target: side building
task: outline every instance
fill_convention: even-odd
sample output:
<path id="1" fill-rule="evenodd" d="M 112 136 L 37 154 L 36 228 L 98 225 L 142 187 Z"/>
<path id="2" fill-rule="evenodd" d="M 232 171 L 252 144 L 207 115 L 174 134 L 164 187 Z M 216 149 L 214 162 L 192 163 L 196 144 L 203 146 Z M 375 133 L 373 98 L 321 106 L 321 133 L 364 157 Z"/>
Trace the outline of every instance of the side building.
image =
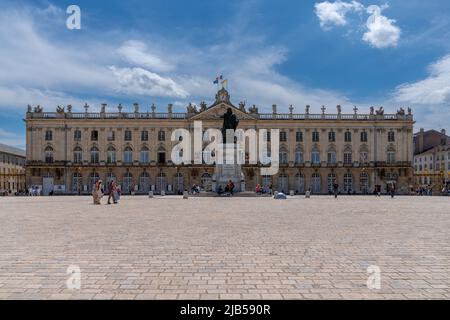
<path id="1" fill-rule="evenodd" d="M 426 130 L 422 129 L 414 135 L 414 181 L 417 188 L 430 188 L 434 193 L 438 193 L 445 189 L 450 190 L 450 137 L 446 135 L 446 131 Z"/>
<path id="2" fill-rule="evenodd" d="M 24 192 L 26 188 L 25 169 L 25 151 L 17 148 L 2 144 L 0 144 L 0 194 L 4 194 L 6 193 L 13 194 L 17 192 Z"/>
<path id="3" fill-rule="evenodd" d="M 304 113 L 294 113 L 294 108 L 290 106 L 287 113 L 280 113 L 276 105 L 272 106 L 272 113 L 260 113 L 256 105 L 246 109 L 245 103 L 233 106 L 228 91 L 222 88 L 216 95 L 215 100 L 209 107 L 204 101 L 197 107 L 190 104 L 184 113 L 173 112 L 173 106 L 169 104 L 166 112 L 159 112 L 153 104 L 148 112 L 140 112 L 139 105 L 135 103 L 133 112 L 124 112 L 122 104 L 113 112 L 107 112 L 107 105 L 102 105 L 99 112 L 91 112 L 89 106 L 85 104 L 85 112 L 72 112 L 72 107 L 58 108 L 56 112 L 44 112 L 40 106 L 33 109 L 29 106 L 26 116 L 27 144 L 27 185 L 43 185 L 43 193 L 47 194 L 52 190 L 63 193 L 88 193 L 99 178 L 107 184 L 111 179 L 116 180 L 125 192 L 133 191 L 144 194 L 151 190 L 155 192 L 178 193 L 195 184 L 200 185 L 204 190 L 211 191 L 215 165 L 191 163 L 177 166 L 171 160 L 171 150 L 179 141 L 171 141 L 172 131 L 182 128 L 194 133 L 194 121 L 202 121 L 203 130 L 222 127 L 222 116 L 230 107 L 239 120 L 239 129 L 280 129 L 280 147 L 279 152 L 280 170 L 274 176 L 260 176 L 261 163 L 242 165 L 246 191 L 253 191 L 258 183 L 264 186 L 273 185 L 274 190 L 302 193 L 309 188 L 316 194 L 328 194 L 334 180 L 338 181 L 342 193 L 371 193 L 379 188 L 384 193 L 388 185 L 394 184 L 399 193 L 408 193 L 413 187 L 413 115 L 408 111 L 401 109 L 395 114 L 385 114 L 382 108 L 361 115 L 355 106 L 353 114 L 343 114 L 339 105 L 332 114 L 323 106 L 320 113 L 311 113 L 310 106 L 306 106 Z M 204 153 L 203 158 L 212 156 Z M 270 134 L 266 137 L 270 144 Z"/>

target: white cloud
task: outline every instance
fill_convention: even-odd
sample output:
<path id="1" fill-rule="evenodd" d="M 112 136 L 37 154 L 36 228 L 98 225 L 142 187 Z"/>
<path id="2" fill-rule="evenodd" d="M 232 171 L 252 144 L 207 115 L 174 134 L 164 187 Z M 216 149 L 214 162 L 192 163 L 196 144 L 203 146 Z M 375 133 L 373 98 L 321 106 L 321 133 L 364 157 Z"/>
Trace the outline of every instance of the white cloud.
<path id="1" fill-rule="evenodd" d="M 414 83 L 410 83 L 404 84 L 396 88 L 394 96 L 396 101 L 418 104 L 450 104 L 450 55 L 448 55 L 429 66 L 429 75 L 427 78 Z"/>
<path id="2" fill-rule="evenodd" d="M 64 31 L 64 26 L 58 17 L 66 17 L 65 12 L 51 5 L 47 9 L 32 10 L 27 7 L 16 9 L 6 9 L 0 12 L 0 71 L 0 108 L 26 108 L 27 104 L 39 104 L 53 108 L 58 104 L 65 105 L 74 104 L 79 100 L 73 97 L 81 94 L 85 96 L 117 96 L 120 92 L 120 97 L 128 93 L 167 97 L 171 95 L 178 98 L 186 96 L 187 92 L 172 80 L 155 73 L 163 70 L 167 71 L 174 69 L 172 65 L 155 56 L 152 61 L 151 54 L 147 52 L 144 43 L 133 41 L 125 42 L 119 49 L 119 55 L 129 63 L 140 64 L 152 69 L 146 73 L 144 69 L 137 69 L 127 75 L 118 67 L 114 72 L 108 66 L 122 63 L 117 58 L 117 46 L 115 42 L 77 40 L 67 37 L 56 37 L 51 33 L 58 30 Z M 126 84 L 126 79 L 134 81 Z M 69 94 L 74 91 L 78 94 Z"/>
<path id="3" fill-rule="evenodd" d="M 2 48 L 0 55 L 0 108 L 18 108 L 24 112 L 27 104 L 40 104 L 48 111 L 59 105 L 71 104 L 79 110 L 89 96 L 103 100 L 103 96 L 116 104 L 118 99 L 135 100 L 137 95 L 140 103 L 149 103 L 148 98 L 161 97 L 169 102 L 177 101 L 177 105 L 204 100 L 208 103 L 212 102 L 216 88 L 211 81 L 219 72 L 229 79 L 229 88 L 233 103 L 246 99 L 247 105 L 256 104 L 261 111 L 270 111 L 272 102 L 278 104 L 281 112 L 287 112 L 288 105 L 293 104 L 298 112 L 303 111 L 304 105 L 309 104 L 318 109 L 322 104 L 334 105 L 347 103 L 349 99 L 337 92 L 305 87 L 278 72 L 276 67 L 287 59 L 285 48 L 268 45 L 262 35 L 246 34 L 244 26 L 237 32 L 233 32 L 228 41 L 198 48 L 182 39 L 153 38 L 149 40 L 150 35 L 133 33 L 133 40 L 123 40 L 127 37 L 119 31 L 110 32 L 113 36 L 89 34 L 89 38 L 56 37 L 48 30 L 58 30 L 52 19 L 45 19 L 46 11 L 52 18 L 59 13 L 55 8 L 40 11 L 39 20 L 20 10 L 0 12 L 0 41 Z M 104 101 L 87 101 L 92 106 Z M 237 14 L 235 19 L 242 19 L 243 14 Z"/>
<path id="4" fill-rule="evenodd" d="M 388 8 L 387 4 L 381 6 L 375 5 L 371 5 L 367 7 L 366 12 L 370 15 L 366 24 L 366 31 L 362 37 L 363 41 L 369 43 L 372 47 L 380 49 L 391 47 L 395 47 L 397 45 L 401 35 L 401 29 L 395 25 L 395 20 L 386 17 L 381 14 L 383 10 Z M 315 11 L 320 21 L 321 27 L 326 30 L 330 29 L 335 26 L 343 26 L 347 25 L 347 14 L 351 12 L 359 12 L 364 10 L 365 8 L 362 4 L 356 1 L 348 2 L 343 2 L 339 0 L 334 2 L 324 1 L 326 2 L 316 3 L 315 7 Z"/>
<path id="5" fill-rule="evenodd" d="M 367 7 L 367 13 L 371 15 L 367 21 L 367 27 L 368 31 L 363 35 L 363 40 L 367 42 L 372 46 L 379 49 L 390 47 L 395 47 L 399 41 L 401 32 L 399 27 L 395 26 L 395 20 L 387 18 L 381 14 L 382 9 L 386 8 L 388 6 L 381 7 L 374 5 Z"/>
<path id="6" fill-rule="evenodd" d="M 118 50 L 119 55 L 124 59 L 130 63 L 135 65 L 147 68 L 153 71 L 164 72 L 171 71 L 175 69 L 173 65 L 163 60 L 154 53 L 150 53 L 146 44 L 141 41 L 131 40 L 124 43 Z"/>
<path id="7" fill-rule="evenodd" d="M 339 1 L 334 2 L 324 1 L 326 2 L 316 3 L 315 6 L 315 11 L 320 21 L 321 28 L 327 29 L 333 26 L 343 26 L 347 24 L 346 13 L 353 11 L 360 11 L 364 10 L 364 6 L 360 3 L 356 1 L 349 2 L 345 2 Z"/>
<path id="8" fill-rule="evenodd" d="M 184 98 L 188 96 L 188 92 L 178 85 L 171 79 L 162 77 L 157 74 L 141 68 L 118 68 L 112 65 L 110 68 L 120 85 L 119 91 L 124 92 L 131 95 L 135 94 L 142 95 L 168 97 Z"/>

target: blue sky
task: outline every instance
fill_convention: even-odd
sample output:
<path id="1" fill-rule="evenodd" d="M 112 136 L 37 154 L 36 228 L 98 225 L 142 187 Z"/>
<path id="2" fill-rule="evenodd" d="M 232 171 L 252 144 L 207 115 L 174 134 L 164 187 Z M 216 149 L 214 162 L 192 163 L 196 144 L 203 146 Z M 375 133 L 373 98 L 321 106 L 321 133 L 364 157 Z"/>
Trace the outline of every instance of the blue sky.
<path id="1" fill-rule="evenodd" d="M 286 111 L 291 103 L 297 112 L 303 112 L 305 104 L 311 104 L 313 112 L 319 113 L 321 105 L 326 105 L 332 113 L 338 103 L 349 113 L 355 104 L 364 112 L 371 106 L 383 106 L 387 112 L 394 112 L 401 107 L 412 107 L 417 122 L 415 131 L 421 127 L 450 130 L 450 2 L 446 0 L 336 1 L 261 0 L 247 1 L 198 0 L 194 1 L 136 1 L 1 1 L 0 6 L 0 142 L 20 147 L 25 147 L 23 118 L 28 104 L 44 106 L 44 110 L 55 110 L 57 105 L 72 105 L 78 111 L 86 101 L 95 110 L 104 101 L 112 111 L 120 102 L 130 109 L 133 102 L 138 102 L 144 111 L 154 102 L 160 111 L 165 111 L 167 103 L 174 103 L 176 111 L 184 111 L 189 101 L 198 104 L 203 100 L 211 104 L 216 88 L 211 81 L 220 74 L 229 79 L 229 91 L 234 102 L 245 100 L 248 105 L 256 104 L 260 110 L 270 111 L 273 103 L 278 104 L 280 112 Z M 81 9 L 81 30 L 67 30 L 66 25 L 66 7 L 76 3 Z"/>

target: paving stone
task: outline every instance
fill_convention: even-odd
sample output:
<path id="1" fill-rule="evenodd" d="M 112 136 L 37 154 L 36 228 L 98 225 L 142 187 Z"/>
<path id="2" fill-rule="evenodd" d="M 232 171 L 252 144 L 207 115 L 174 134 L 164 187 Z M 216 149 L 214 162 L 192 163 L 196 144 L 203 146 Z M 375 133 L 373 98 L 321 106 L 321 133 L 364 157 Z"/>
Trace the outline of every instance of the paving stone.
<path id="1" fill-rule="evenodd" d="M 92 206 L 90 197 L 2 197 L 0 215 L 0 299 L 365 299 L 450 299 L 450 260 L 448 198 L 432 197 L 401 197 L 343 196 L 336 199 L 327 196 L 291 197 L 281 203 L 269 198 L 191 198 L 184 202 L 182 197 L 166 196 L 163 202 L 158 198 L 124 196 L 118 206 Z M 80 290 L 67 290 L 68 266 L 77 266 L 81 272 Z M 381 272 L 381 289 L 367 288 L 370 266 L 377 266 Z"/>

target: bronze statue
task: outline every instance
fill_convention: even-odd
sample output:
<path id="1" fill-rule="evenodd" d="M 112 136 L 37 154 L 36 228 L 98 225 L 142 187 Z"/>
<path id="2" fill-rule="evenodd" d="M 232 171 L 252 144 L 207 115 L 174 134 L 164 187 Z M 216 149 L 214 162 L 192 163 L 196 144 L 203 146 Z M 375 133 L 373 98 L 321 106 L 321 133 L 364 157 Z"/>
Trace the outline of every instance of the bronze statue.
<path id="1" fill-rule="evenodd" d="M 239 121 L 236 116 L 236 115 L 232 113 L 232 109 L 228 107 L 227 112 L 220 118 L 223 118 L 223 125 L 222 129 L 223 143 L 227 143 L 227 142 L 226 136 L 227 130 L 231 130 L 235 131 L 237 128 Z M 233 138 L 233 142 L 237 141 L 235 140 L 237 139 Z"/>

